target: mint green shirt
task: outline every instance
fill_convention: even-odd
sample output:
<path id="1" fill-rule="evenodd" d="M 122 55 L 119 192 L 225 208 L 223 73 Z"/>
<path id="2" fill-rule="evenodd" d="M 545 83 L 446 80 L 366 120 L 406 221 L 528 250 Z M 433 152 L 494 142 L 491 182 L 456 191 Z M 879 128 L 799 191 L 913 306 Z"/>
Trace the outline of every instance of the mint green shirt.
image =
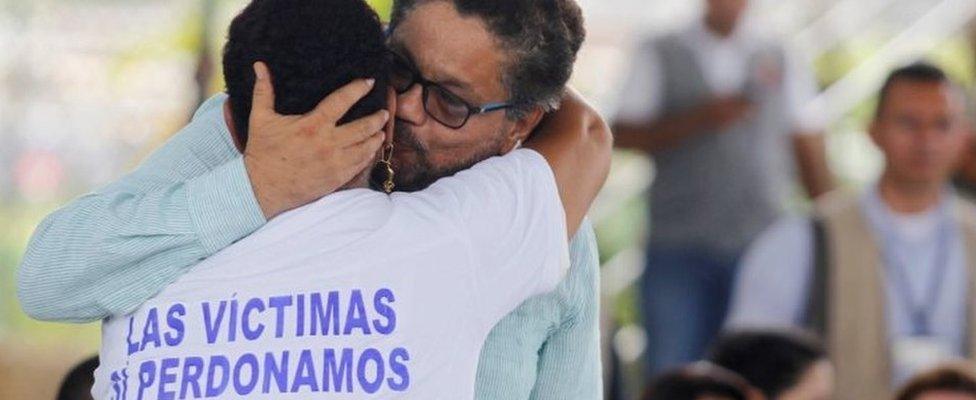
<path id="1" fill-rule="evenodd" d="M 192 121 L 130 174 L 103 189 L 81 197 L 46 218 L 35 231 L 18 272 L 18 294 L 24 311 L 36 319 L 65 322 L 90 322 L 132 312 L 197 263 L 260 228 L 266 222 L 255 198 L 240 154 L 236 149 L 223 117 L 224 95 L 215 96 L 199 108 Z M 481 353 L 476 386 L 477 399 L 600 399 L 602 392 L 598 320 L 598 261 L 593 227 L 586 222 L 571 243 L 571 269 L 555 292 L 528 300 L 494 327 Z"/>

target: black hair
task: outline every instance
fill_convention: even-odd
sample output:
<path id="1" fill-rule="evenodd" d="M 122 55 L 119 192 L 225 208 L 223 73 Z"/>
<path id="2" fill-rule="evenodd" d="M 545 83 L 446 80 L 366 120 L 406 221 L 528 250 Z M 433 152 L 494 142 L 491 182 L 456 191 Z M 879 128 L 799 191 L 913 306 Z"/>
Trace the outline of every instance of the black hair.
<path id="1" fill-rule="evenodd" d="M 313 110 L 327 95 L 355 79 L 370 78 L 377 80 L 373 90 L 347 113 L 340 122 L 344 122 L 372 114 L 386 106 L 390 63 L 385 44 L 385 37 L 379 17 L 363 0 L 253 0 L 232 22 L 223 55 L 223 64 L 226 87 L 230 100 L 236 133 L 241 143 L 246 145 L 254 82 L 253 64 L 258 61 L 266 62 L 271 72 L 275 91 L 275 108 L 278 113 L 289 115 L 301 115 Z"/>
<path id="2" fill-rule="evenodd" d="M 65 377 L 62 382 L 56 400 L 88 400 L 92 399 L 91 393 L 94 382 L 94 373 L 99 365 L 99 358 L 96 356 L 87 359 L 75 366 Z"/>
<path id="3" fill-rule="evenodd" d="M 939 391 L 949 392 L 976 396 L 976 376 L 972 373 L 972 365 L 961 364 L 957 365 L 949 364 L 921 373 L 913 378 L 901 388 L 895 398 L 897 400 L 914 400 L 927 393 Z"/>
<path id="4" fill-rule="evenodd" d="M 709 360 L 740 375 L 765 394 L 767 398 L 773 399 L 798 384 L 804 375 L 816 363 L 828 358 L 826 351 L 815 337 L 799 331 L 761 331 L 757 330 L 728 333 L 718 338 L 710 352 Z"/>
<path id="5" fill-rule="evenodd" d="M 881 116 L 893 86 L 899 82 L 906 81 L 923 83 L 948 84 L 952 83 L 947 74 L 940 68 L 933 64 L 925 62 L 918 62 L 896 69 L 889 74 L 880 90 L 875 115 L 876 118 Z"/>
<path id="6" fill-rule="evenodd" d="M 572 74 L 577 54 L 585 39 L 586 34 L 582 12 L 575 0 L 438 0 L 450 1 L 461 15 L 478 17 L 484 22 L 489 30 L 509 53 L 508 65 L 502 79 L 508 91 L 513 108 L 509 109 L 508 116 L 513 119 L 521 118 L 534 107 L 541 107 L 545 112 L 557 109 L 566 85 Z M 415 6 L 432 0 L 395 0 L 391 20 L 391 29 L 395 29 Z"/>
<path id="7" fill-rule="evenodd" d="M 748 400 L 750 387 L 746 381 L 734 373 L 723 368 L 706 362 L 701 362 L 689 366 L 668 371 L 658 376 L 651 384 L 641 398 L 643 400 L 694 400 L 702 396 L 711 395 L 737 400 Z"/>

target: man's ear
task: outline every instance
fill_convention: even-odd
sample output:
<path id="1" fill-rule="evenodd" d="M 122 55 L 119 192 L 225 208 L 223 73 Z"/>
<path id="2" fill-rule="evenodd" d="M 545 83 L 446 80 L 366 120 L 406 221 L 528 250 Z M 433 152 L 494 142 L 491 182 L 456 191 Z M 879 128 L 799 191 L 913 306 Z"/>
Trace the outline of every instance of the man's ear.
<path id="1" fill-rule="evenodd" d="M 507 149 L 506 153 L 513 151 L 523 144 L 540 123 L 545 115 L 545 112 L 539 107 L 533 107 L 525 116 L 516 121 L 507 138 L 508 142 L 505 147 Z"/>
<path id="2" fill-rule="evenodd" d="M 388 88 L 387 103 L 387 110 L 390 116 L 384 130 L 386 136 L 384 142 L 385 146 L 392 145 L 394 137 L 397 105 L 397 94 L 392 86 Z"/>
<path id="3" fill-rule="evenodd" d="M 878 118 L 873 119 L 868 128 L 868 133 L 871 140 L 878 150 L 881 150 L 882 148 L 880 139 L 882 134 L 881 122 L 879 122 Z"/>

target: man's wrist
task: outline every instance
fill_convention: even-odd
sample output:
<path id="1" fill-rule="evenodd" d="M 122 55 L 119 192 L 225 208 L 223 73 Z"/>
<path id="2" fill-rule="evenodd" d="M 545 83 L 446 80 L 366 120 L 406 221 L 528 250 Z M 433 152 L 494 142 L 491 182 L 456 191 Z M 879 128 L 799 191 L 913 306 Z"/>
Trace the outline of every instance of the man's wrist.
<path id="1" fill-rule="evenodd" d="M 188 181 L 186 185 L 188 206 L 189 213 L 200 242 L 208 254 L 213 254 L 255 231 L 267 222 L 255 196 L 242 157 L 237 157 L 206 174 Z"/>
<path id="2" fill-rule="evenodd" d="M 259 161 L 252 156 L 246 155 L 243 158 L 246 172 L 251 185 L 254 197 L 265 219 L 270 220 L 289 209 L 288 205 L 289 201 L 281 195 L 284 191 L 278 189 L 273 179 L 269 179 L 264 173 Z"/>

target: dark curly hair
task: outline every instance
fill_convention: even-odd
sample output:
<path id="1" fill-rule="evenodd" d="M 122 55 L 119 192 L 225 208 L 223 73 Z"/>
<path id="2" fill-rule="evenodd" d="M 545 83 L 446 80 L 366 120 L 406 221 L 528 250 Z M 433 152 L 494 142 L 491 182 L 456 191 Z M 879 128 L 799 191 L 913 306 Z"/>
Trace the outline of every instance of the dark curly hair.
<path id="1" fill-rule="evenodd" d="M 828 355 L 818 339 L 804 332 L 791 330 L 744 330 L 725 334 L 719 338 L 713 346 L 708 359 L 715 364 L 728 369 L 740 375 L 765 394 L 770 399 L 776 398 L 799 383 L 805 374 L 818 362 L 828 359 Z"/>
<path id="2" fill-rule="evenodd" d="M 545 111 L 551 111 L 557 108 L 566 85 L 572 74 L 577 55 L 586 37 L 582 12 L 575 0 L 395 0 L 390 25 L 394 31 L 415 6 L 430 1 L 451 1 L 461 15 L 478 17 L 485 22 L 489 30 L 509 53 L 509 63 L 503 77 L 514 107 L 509 109 L 508 116 L 514 120 L 523 116 L 534 107 L 540 107 Z"/>
<path id="3" fill-rule="evenodd" d="M 242 145 L 247 143 L 254 79 L 253 64 L 258 61 L 265 61 L 272 73 L 276 96 L 275 107 L 277 112 L 287 115 L 301 115 L 313 110 L 327 95 L 355 79 L 364 78 L 377 79 L 373 90 L 347 113 L 341 123 L 371 114 L 385 107 L 390 65 L 385 44 L 385 37 L 379 17 L 363 0 L 253 0 L 232 22 L 223 55 L 223 64 L 227 93 L 230 99 L 235 129 Z"/>

